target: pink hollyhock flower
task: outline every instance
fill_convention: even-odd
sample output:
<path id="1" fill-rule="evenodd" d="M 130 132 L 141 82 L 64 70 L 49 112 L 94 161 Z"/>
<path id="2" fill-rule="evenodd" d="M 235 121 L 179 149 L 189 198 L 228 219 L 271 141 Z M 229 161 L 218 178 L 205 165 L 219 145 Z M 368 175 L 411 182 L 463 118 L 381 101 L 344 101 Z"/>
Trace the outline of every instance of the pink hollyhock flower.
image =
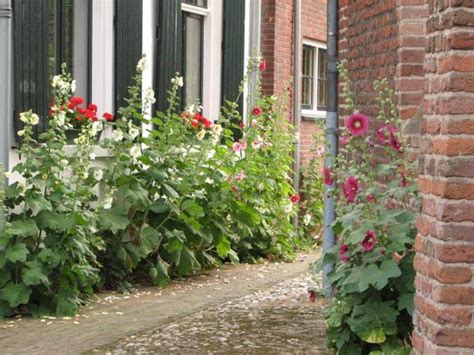
<path id="1" fill-rule="evenodd" d="M 356 177 L 352 176 L 351 176 L 346 179 L 346 180 L 343 185 L 343 191 L 345 196 L 348 203 L 353 203 L 355 200 L 355 198 L 358 193 L 360 189 L 360 184 Z"/>
<path id="2" fill-rule="evenodd" d="M 257 116 L 261 115 L 263 111 L 260 107 L 256 106 L 258 107 L 254 107 L 252 110 L 252 115 Z"/>
<path id="3" fill-rule="evenodd" d="M 339 257 L 342 262 L 346 262 L 349 260 L 349 256 L 346 255 L 346 254 L 349 250 L 349 246 L 345 244 L 341 244 L 339 248 Z"/>
<path id="4" fill-rule="evenodd" d="M 313 290 L 309 290 L 308 293 L 308 298 L 310 302 L 314 303 L 316 301 L 317 295 L 315 291 Z"/>
<path id="5" fill-rule="evenodd" d="M 369 126 L 369 118 L 363 114 L 357 113 L 346 118 L 345 122 L 345 126 L 353 136 L 359 136 L 363 135 L 368 132 Z"/>
<path id="6" fill-rule="evenodd" d="M 335 182 L 334 181 L 332 177 L 332 172 L 330 168 L 326 167 L 323 170 L 323 175 L 324 183 L 327 185 L 331 185 Z"/>
<path id="7" fill-rule="evenodd" d="M 377 237 L 375 232 L 370 230 L 366 232 L 366 236 L 364 239 L 361 243 L 362 248 L 366 251 L 372 251 L 377 243 Z"/>
<path id="8" fill-rule="evenodd" d="M 260 141 L 254 140 L 252 143 L 252 147 L 255 149 L 259 149 L 260 148 L 262 143 Z"/>
<path id="9" fill-rule="evenodd" d="M 267 63 L 265 59 L 262 59 L 259 66 L 260 71 L 266 71 L 267 67 Z"/>
<path id="10" fill-rule="evenodd" d="M 239 153 L 243 148 L 241 144 L 238 142 L 234 142 L 232 146 L 232 148 L 235 153 Z"/>
<path id="11" fill-rule="evenodd" d="M 298 203 L 301 199 L 300 195 L 299 194 L 295 194 L 291 196 L 290 197 L 290 201 L 294 204 Z"/>
<path id="12" fill-rule="evenodd" d="M 244 127 L 244 123 L 242 122 L 241 121 L 239 125 L 240 129 L 243 129 Z"/>
<path id="13" fill-rule="evenodd" d="M 247 142 L 244 140 L 240 140 L 241 149 L 243 150 L 247 149 Z"/>
<path id="14" fill-rule="evenodd" d="M 375 196 L 373 194 L 369 194 L 366 196 L 367 202 L 369 202 L 370 203 L 375 201 Z"/>
<path id="15" fill-rule="evenodd" d="M 252 119 L 251 124 L 251 126 L 257 126 L 258 125 L 258 121 L 256 119 Z"/>
<path id="16" fill-rule="evenodd" d="M 320 145 L 321 146 L 318 146 L 316 150 L 316 154 L 318 157 L 322 157 L 324 154 L 325 150 L 324 146 Z"/>
<path id="17" fill-rule="evenodd" d="M 246 176 L 244 172 L 245 171 L 242 171 L 235 176 L 235 181 L 242 181 Z"/>
<path id="18" fill-rule="evenodd" d="M 343 146 L 347 145 L 350 142 L 351 138 L 350 136 L 343 136 L 339 139 L 341 146 L 345 147 Z"/>

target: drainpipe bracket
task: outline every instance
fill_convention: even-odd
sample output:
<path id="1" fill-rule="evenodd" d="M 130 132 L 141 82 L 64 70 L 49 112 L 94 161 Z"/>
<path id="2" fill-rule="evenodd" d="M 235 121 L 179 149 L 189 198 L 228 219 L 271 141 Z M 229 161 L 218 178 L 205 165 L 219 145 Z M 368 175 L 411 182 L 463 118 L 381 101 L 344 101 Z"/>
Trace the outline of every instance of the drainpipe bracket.
<path id="1" fill-rule="evenodd" d="M 338 72 L 338 69 L 339 61 L 328 61 L 327 66 L 328 73 L 329 72 Z"/>

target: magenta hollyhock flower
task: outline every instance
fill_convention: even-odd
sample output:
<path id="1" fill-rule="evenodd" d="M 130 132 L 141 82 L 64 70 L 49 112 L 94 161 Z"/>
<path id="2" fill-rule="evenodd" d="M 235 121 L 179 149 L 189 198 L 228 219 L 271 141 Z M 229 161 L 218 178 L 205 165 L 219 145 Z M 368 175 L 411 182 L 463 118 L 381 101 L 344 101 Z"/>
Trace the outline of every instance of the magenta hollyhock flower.
<path id="1" fill-rule="evenodd" d="M 332 177 L 332 172 L 330 168 L 326 167 L 323 170 L 323 175 L 324 183 L 327 185 L 331 185 L 334 183 L 334 179 Z"/>
<path id="2" fill-rule="evenodd" d="M 346 118 L 345 123 L 345 127 L 348 129 L 352 136 L 359 136 L 363 135 L 368 132 L 369 126 L 369 118 L 363 114 L 357 113 Z"/>
<path id="3" fill-rule="evenodd" d="M 369 229 L 366 233 L 366 237 L 364 239 L 361 243 L 362 248 L 366 251 L 372 251 L 377 243 L 377 237 L 375 232 L 370 230 Z"/>
<path id="4" fill-rule="evenodd" d="M 388 124 L 383 126 L 376 130 L 376 135 L 378 140 L 381 145 L 387 145 L 389 137 L 390 137 L 390 133 L 396 133 L 396 129 L 393 125 L 389 124 Z"/>
<path id="5" fill-rule="evenodd" d="M 400 186 L 402 187 L 406 187 L 408 186 L 408 182 L 406 178 L 405 173 L 402 172 L 401 175 Z"/>
<path id="6" fill-rule="evenodd" d="M 316 301 L 317 295 L 315 291 L 313 290 L 309 290 L 308 293 L 308 298 L 310 302 L 314 303 Z"/>
<path id="7" fill-rule="evenodd" d="M 356 177 L 352 176 L 349 176 L 346 180 L 343 185 L 343 191 L 345 196 L 348 203 L 353 203 L 355 200 L 355 198 L 358 193 L 360 189 L 360 184 Z"/>
<path id="8" fill-rule="evenodd" d="M 370 203 L 375 201 L 375 196 L 373 194 L 369 194 L 366 196 L 367 202 L 369 202 Z"/>
<path id="9" fill-rule="evenodd" d="M 349 256 L 346 255 L 346 254 L 349 250 L 349 246 L 346 244 L 341 244 L 339 248 L 339 257 L 342 262 L 346 262 L 349 260 Z"/>
<path id="10" fill-rule="evenodd" d="M 399 141 L 393 132 L 390 132 L 390 144 L 394 150 L 395 149 L 396 151 L 400 151 L 401 147 L 401 145 Z"/>
<path id="11" fill-rule="evenodd" d="M 343 136 L 341 137 L 340 137 L 339 141 L 341 146 L 343 147 L 349 143 L 351 139 L 351 137 L 349 136 Z"/>
<path id="12" fill-rule="evenodd" d="M 234 142 L 232 146 L 232 148 L 235 153 L 239 153 L 243 148 L 241 144 L 238 142 Z"/>

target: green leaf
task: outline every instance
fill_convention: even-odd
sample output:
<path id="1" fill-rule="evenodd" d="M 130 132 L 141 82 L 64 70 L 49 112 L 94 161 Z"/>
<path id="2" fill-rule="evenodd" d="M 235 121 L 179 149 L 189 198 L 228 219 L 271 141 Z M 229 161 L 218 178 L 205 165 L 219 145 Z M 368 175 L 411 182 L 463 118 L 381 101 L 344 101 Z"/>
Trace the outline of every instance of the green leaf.
<path id="1" fill-rule="evenodd" d="M 359 273 L 359 292 L 363 292 L 368 289 L 370 285 L 375 285 L 377 282 L 379 278 L 379 274 L 380 272 L 377 266 L 371 263 L 368 267 L 364 268 L 364 270 L 363 271 Z"/>
<path id="2" fill-rule="evenodd" d="M 41 195 L 37 194 L 39 195 L 33 196 L 26 196 L 25 200 L 27 204 L 32 210 L 39 211 L 46 210 L 51 211 L 52 207 L 51 203 L 47 200 Z"/>
<path id="3" fill-rule="evenodd" d="M 218 238 L 218 242 L 216 244 L 216 250 L 218 254 L 219 257 L 226 257 L 231 249 L 231 245 L 230 241 L 226 238 L 222 236 Z"/>
<path id="4" fill-rule="evenodd" d="M 151 203 L 148 197 L 148 192 L 149 191 L 145 190 L 138 182 L 131 185 L 130 188 L 124 188 L 123 194 L 127 201 L 133 205 L 134 207 L 142 210 L 147 208 Z"/>
<path id="5" fill-rule="evenodd" d="M 11 276 L 10 272 L 6 271 L 7 270 L 2 270 L 2 272 L 0 272 L 0 287 L 3 287 L 7 282 L 11 280 Z"/>
<path id="6" fill-rule="evenodd" d="M 260 224 L 261 220 L 259 212 L 255 209 L 242 202 L 238 201 L 233 201 L 231 205 L 232 205 L 232 210 L 231 215 L 239 222 L 247 226 L 252 228 L 257 226 Z"/>
<path id="7" fill-rule="evenodd" d="M 204 209 L 198 204 L 193 200 L 185 200 L 182 204 L 182 209 L 188 213 L 191 217 L 199 218 L 205 216 Z"/>
<path id="8" fill-rule="evenodd" d="M 170 266 L 166 263 L 160 258 L 159 258 L 155 267 L 156 273 L 155 277 L 152 278 L 154 283 L 161 287 L 164 287 L 169 283 L 170 279 L 168 272 L 168 267 Z"/>
<path id="9" fill-rule="evenodd" d="M 123 230 L 127 228 L 130 222 L 125 208 L 115 207 L 110 209 L 101 211 L 99 214 L 98 219 L 100 221 L 99 225 L 102 230 L 109 230 L 115 234 L 119 231 Z"/>
<path id="10" fill-rule="evenodd" d="M 392 260 L 384 260 L 380 268 L 381 275 L 383 275 L 376 285 L 379 290 L 386 286 L 387 282 L 388 284 L 388 279 L 398 277 L 401 275 L 401 271 L 396 262 Z"/>
<path id="11" fill-rule="evenodd" d="M 31 296 L 31 291 L 25 284 L 21 283 L 15 283 L 11 281 L 0 291 L 0 299 L 7 301 L 10 307 L 14 308 L 22 304 L 27 304 L 29 300 L 30 294 Z"/>
<path id="12" fill-rule="evenodd" d="M 194 252 L 190 250 L 186 247 L 184 247 L 181 251 L 180 262 L 179 260 L 179 265 L 177 265 L 178 271 L 180 275 L 185 275 L 189 274 L 192 270 L 200 268 L 200 264 L 195 257 Z"/>
<path id="13" fill-rule="evenodd" d="M 1 300 L 0 301 L 0 319 L 11 316 L 13 312 L 12 308 L 9 306 L 8 302 Z"/>
<path id="14" fill-rule="evenodd" d="M 363 340 L 368 343 L 375 344 L 380 344 L 386 341 L 386 336 L 382 328 L 372 328 L 374 329 L 370 329 L 363 331 L 359 332 L 357 335 Z"/>
<path id="15" fill-rule="evenodd" d="M 38 235 L 39 231 L 34 219 L 30 218 L 29 219 L 23 220 L 21 219 L 13 220 L 8 228 L 9 233 L 12 235 L 21 236 L 21 237 L 36 236 Z"/>
<path id="16" fill-rule="evenodd" d="M 22 271 L 22 279 L 26 286 L 31 286 L 36 285 L 43 284 L 47 286 L 49 285 L 49 280 L 45 272 L 43 265 L 39 261 L 35 260 L 26 263 L 26 267 Z"/>
<path id="17" fill-rule="evenodd" d="M 6 259 L 14 263 L 17 262 L 25 262 L 29 253 L 27 246 L 23 243 L 18 243 L 6 249 Z"/>
<path id="18" fill-rule="evenodd" d="M 400 297 L 398 305 L 398 310 L 401 310 L 406 309 L 408 313 L 412 316 L 414 307 L 414 294 L 412 293 L 405 293 L 400 296 Z"/>
<path id="19" fill-rule="evenodd" d="M 167 196 L 171 198 L 175 199 L 179 198 L 179 194 L 169 185 L 167 184 L 163 184 L 162 187 L 163 193 Z"/>
<path id="20" fill-rule="evenodd" d="M 141 242 L 141 246 L 140 248 L 144 256 L 148 255 L 152 251 L 156 250 L 161 240 L 161 234 L 155 229 L 150 226 L 146 225 L 141 229 L 140 234 Z"/>
<path id="21" fill-rule="evenodd" d="M 67 231 L 76 228 L 77 224 L 76 215 L 74 214 L 61 214 L 43 210 L 35 217 L 39 227 L 42 229 L 50 229 L 58 231 Z"/>
<path id="22" fill-rule="evenodd" d="M 164 199 L 158 199 L 150 206 L 150 210 L 155 213 L 158 214 L 164 213 L 168 211 L 169 211 L 170 208 L 168 204 Z"/>

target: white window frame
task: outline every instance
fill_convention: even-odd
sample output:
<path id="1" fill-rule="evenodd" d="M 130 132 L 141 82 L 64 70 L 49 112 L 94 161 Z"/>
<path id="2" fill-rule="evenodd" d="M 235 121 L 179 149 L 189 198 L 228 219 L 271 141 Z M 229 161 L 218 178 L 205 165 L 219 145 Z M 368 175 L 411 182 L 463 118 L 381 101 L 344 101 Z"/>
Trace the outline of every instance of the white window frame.
<path id="1" fill-rule="evenodd" d="M 204 17 L 203 30 L 203 57 L 202 80 L 203 84 L 202 91 L 202 97 L 203 115 L 212 120 L 217 120 L 220 112 L 221 82 L 221 57 L 222 25 L 223 0 L 207 0 L 207 8 L 191 5 L 186 3 L 182 3 L 181 10 L 187 12 L 203 16 Z"/>
<path id="2" fill-rule="evenodd" d="M 314 109 L 302 109 L 301 112 L 302 117 L 311 118 L 324 118 L 326 115 L 326 110 L 318 110 L 318 89 L 319 67 L 319 49 L 327 50 L 327 47 L 325 43 L 313 40 L 307 39 L 303 39 L 303 45 L 311 47 L 315 49 L 313 61 L 313 70 L 314 76 L 312 92 L 313 92 L 313 97 Z"/>

